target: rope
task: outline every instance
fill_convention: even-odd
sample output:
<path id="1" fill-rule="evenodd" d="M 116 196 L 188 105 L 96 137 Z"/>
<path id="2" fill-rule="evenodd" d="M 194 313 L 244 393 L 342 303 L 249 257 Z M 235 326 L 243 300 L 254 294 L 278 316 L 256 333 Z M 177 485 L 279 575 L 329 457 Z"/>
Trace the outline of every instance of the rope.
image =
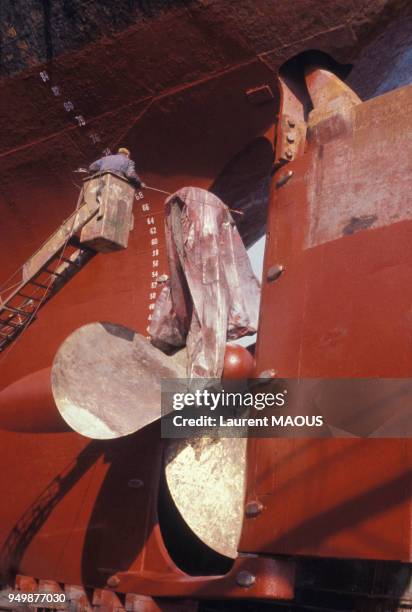
<path id="1" fill-rule="evenodd" d="M 23 268 L 24 263 L 5 281 L 4 281 L 0 287 L 0 294 L 8 290 L 7 288 L 5 289 L 4 290 L 5 285 L 7 285 Z"/>
<path id="2" fill-rule="evenodd" d="M 173 193 L 164 190 L 148 186 L 145 183 L 143 189 L 147 189 L 165 194 L 166 195 L 171 196 L 172 194 Z M 246 214 L 242 211 L 236 209 L 228 208 L 231 212 L 244 216 L 242 215 Z M 203 203 L 205 202 L 192 198 L 187 198 L 198 203 Z"/>
<path id="3" fill-rule="evenodd" d="M 164 190 L 148 186 L 149 185 L 144 184 L 144 187 L 142 186 L 143 189 L 147 189 L 158 192 L 162 193 L 169 196 L 173 194 L 172 193 Z"/>
<path id="4" fill-rule="evenodd" d="M 1 295 L 20 285 L 21 283 L 21 281 L 19 281 L 15 283 L 4 289 L 1 289 L 0 292 L 0 298 L 1 296 Z"/>

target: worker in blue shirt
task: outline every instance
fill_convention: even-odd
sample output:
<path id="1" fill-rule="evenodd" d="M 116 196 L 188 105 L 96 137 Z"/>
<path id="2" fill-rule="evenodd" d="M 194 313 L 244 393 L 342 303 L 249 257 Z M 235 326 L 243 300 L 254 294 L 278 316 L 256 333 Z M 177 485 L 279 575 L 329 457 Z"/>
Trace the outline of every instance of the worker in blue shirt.
<path id="1" fill-rule="evenodd" d="M 134 187 L 138 188 L 145 187 L 145 184 L 142 182 L 135 169 L 135 163 L 130 158 L 130 151 L 123 147 L 118 149 L 117 154 L 105 156 L 92 163 L 89 167 L 89 172 L 93 174 L 102 173 L 108 171 L 110 171 L 120 175 L 127 179 Z"/>

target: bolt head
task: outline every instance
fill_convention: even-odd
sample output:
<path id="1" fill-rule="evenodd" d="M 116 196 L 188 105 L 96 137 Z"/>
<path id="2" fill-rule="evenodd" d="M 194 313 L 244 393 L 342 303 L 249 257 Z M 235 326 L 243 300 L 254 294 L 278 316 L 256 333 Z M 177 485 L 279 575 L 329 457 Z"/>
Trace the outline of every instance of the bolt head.
<path id="1" fill-rule="evenodd" d="M 289 170 L 289 171 L 283 174 L 282 175 L 277 181 L 276 183 L 276 187 L 279 188 L 286 184 L 290 179 L 293 175 L 293 171 L 291 170 Z"/>
<path id="2" fill-rule="evenodd" d="M 256 576 L 255 576 L 249 572 L 244 570 L 242 570 L 237 574 L 236 578 L 236 582 L 239 586 L 247 588 L 249 588 L 255 584 L 256 580 Z"/>
<path id="3" fill-rule="evenodd" d="M 257 516 L 261 513 L 263 509 L 263 505 L 261 502 L 253 500 L 247 503 L 245 509 L 245 514 L 247 518 L 253 518 Z"/>
<path id="4" fill-rule="evenodd" d="M 114 575 L 112 576 L 110 576 L 107 581 L 107 585 L 112 588 L 116 588 L 120 584 L 120 580 L 118 576 Z"/>
<path id="5" fill-rule="evenodd" d="M 131 488 L 140 488 L 144 485 L 143 481 L 137 478 L 133 478 L 128 481 L 128 486 Z"/>
<path id="6" fill-rule="evenodd" d="M 288 119 L 288 123 L 289 127 L 293 128 L 294 126 L 295 128 L 296 122 L 292 119 Z"/>
<path id="7" fill-rule="evenodd" d="M 276 376 L 276 371 L 273 369 L 269 369 L 261 372 L 258 377 L 259 378 L 265 379 L 270 378 L 275 378 Z"/>
<path id="8" fill-rule="evenodd" d="M 287 159 L 292 159 L 293 155 L 291 151 L 289 150 L 285 152 L 287 153 L 285 154 Z"/>
<path id="9" fill-rule="evenodd" d="M 284 266 L 281 264 L 276 264 L 274 265 L 269 267 L 266 277 L 268 282 L 272 282 L 277 280 L 280 277 L 284 270 Z"/>

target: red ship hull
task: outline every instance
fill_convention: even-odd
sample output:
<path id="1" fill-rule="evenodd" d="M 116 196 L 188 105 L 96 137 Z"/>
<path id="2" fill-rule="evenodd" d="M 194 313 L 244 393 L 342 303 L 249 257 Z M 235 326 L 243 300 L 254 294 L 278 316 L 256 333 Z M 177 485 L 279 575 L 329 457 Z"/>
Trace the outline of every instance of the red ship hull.
<path id="1" fill-rule="evenodd" d="M 0 357 L 0 390 L 16 390 L 9 402 L 18 418 L 4 414 L 0 434 L 0 485 L 5 497 L 0 512 L 0 564 L 5 578 L 19 574 L 62 583 L 161 597 L 291 599 L 294 592 L 294 556 L 336 557 L 410 562 L 410 485 L 411 455 L 409 442 L 342 440 L 296 442 L 252 441 L 249 448 L 248 501 L 260 499 L 268 512 L 245 525 L 239 549 L 244 553 L 225 576 L 190 576 L 177 567 L 166 548 L 159 525 L 158 500 L 162 474 L 162 443 L 157 423 L 127 438 L 110 442 L 91 441 L 54 424 L 44 414 L 53 414 L 53 404 L 39 392 L 58 347 L 73 330 L 92 321 L 111 321 L 145 334 L 155 295 L 155 275 L 168 272 L 163 243 L 163 194 L 148 191 L 135 205 L 135 228 L 126 251 L 98 256 L 43 309 L 36 322 Z M 0 210 L 2 267 L 4 279 L 18 268 L 73 209 L 78 195 L 78 177 L 72 170 L 100 155 L 102 148 L 122 144 L 137 154 L 139 171 L 147 184 L 171 193 L 184 185 L 212 188 L 233 208 L 243 208 L 246 216 L 238 225 L 249 245 L 262 233 L 266 217 L 266 190 L 275 148 L 276 113 L 280 107 L 276 70 L 285 59 L 307 49 L 335 50 L 338 59 L 351 59 L 346 26 L 336 26 L 340 37 L 316 29 L 291 48 L 246 51 L 241 40 L 224 41 L 227 55 L 187 73 L 176 54 L 176 70 L 169 77 L 161 71 L 166 51 L 155 46 L 177 27 L 180 17 L 173 14 L 153 34 L 139 27 L 83 50 L 64 55 L 52 65 L 41 67 L 48 73 L 46 82 L 32 69 L 5 91 L 5 105 L 18 105 L 30 88 L 33 108 L 41 111 L 35 122 L 26 98 L 15 129 L 9 110 L 3 148 Z M 412 222 L 405 219 L 350 236 L 334 236 L 307 249 L 301 242 L 310 222 L 303 181 L 279 196 L 272 178 L 264 277 L 274 264 L 287 262 L 287 274 L 281 276 L 282 285 L 264 285 L 256 360 L 258 372 L 274 368 L 280 376 L 356 376 L 409 377 L 409 339 L 405 334 L 409 321 L 408 248 Z M 116 41 L 126 50 L 120 68 L 91 81 L 90 93 L 78 81 L 117 63 Z M 144 51 L 144 41 L 152 43 L 151 58 L 156 64 L 156 79 L 139 63 L 134 80 L 129 75 Z M 263 576 L 252 592 L 236 580 L 241 570 Z M 64 110 L 63 102 L 72 99 L 87 121 L 85 129 Z M 306 155 L 289 164 L 297 176 L 305 176 Z M 220 48 L 219 36 L 210 39 L 210 54 Z M 184 43 L 186 58 L 190 57 L 190 35 Z M 54 96 L 51 86 L 60 86 L 63 96 Z M 385 326 L 394 315 L 398 324 Z M 257 465 L 262 479 L 256 481 Z"/>

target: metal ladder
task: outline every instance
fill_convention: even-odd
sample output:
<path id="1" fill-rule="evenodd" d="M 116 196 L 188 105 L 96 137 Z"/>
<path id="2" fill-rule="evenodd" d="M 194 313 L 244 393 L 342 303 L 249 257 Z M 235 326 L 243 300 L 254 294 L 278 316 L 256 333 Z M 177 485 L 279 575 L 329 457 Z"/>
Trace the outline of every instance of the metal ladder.
<path id="1" fill-rule="evenodd" d="M 76 234 L 97 212 L 99 208 L 98 203 L 92 204 L 84 202 L 74 211 L 22 267 L 22 278 L 4 300 L 0 300 L 0 354 L 26 329 L 35 321 L 39 310 L 79 272 L 98 252 L 81 244 Z"/>
<path id="2" fill-rule="evenodd" d="M 12 278 L 22 270 L 21 279 L 17 283 L 0 293 L 0 353 L 6 349 L 36 318 L 40 309 L 99 252 L 106 253 L 127 248 L 129 234 L 133 226 L 132 206 L 134 197 L 134 188 L 126 179 L 111 172 L 106 172 L 85 180 L 75 210 L 18 271 Z M 5 299 L 1 300 L 1 293 L 6 294 Z"/>
<path id="3" fill-rule="evenodd" d="M 0 303 L 0 354 L 9 345 L 36 319 L 38 311 L 72 278 L 98 253 L 82 246 L 77 247 L 75 239 L 70 239 L 65 246 L 57 251 L 48 262 L 26 281 L 22 281 L 6 300 Z"/>

